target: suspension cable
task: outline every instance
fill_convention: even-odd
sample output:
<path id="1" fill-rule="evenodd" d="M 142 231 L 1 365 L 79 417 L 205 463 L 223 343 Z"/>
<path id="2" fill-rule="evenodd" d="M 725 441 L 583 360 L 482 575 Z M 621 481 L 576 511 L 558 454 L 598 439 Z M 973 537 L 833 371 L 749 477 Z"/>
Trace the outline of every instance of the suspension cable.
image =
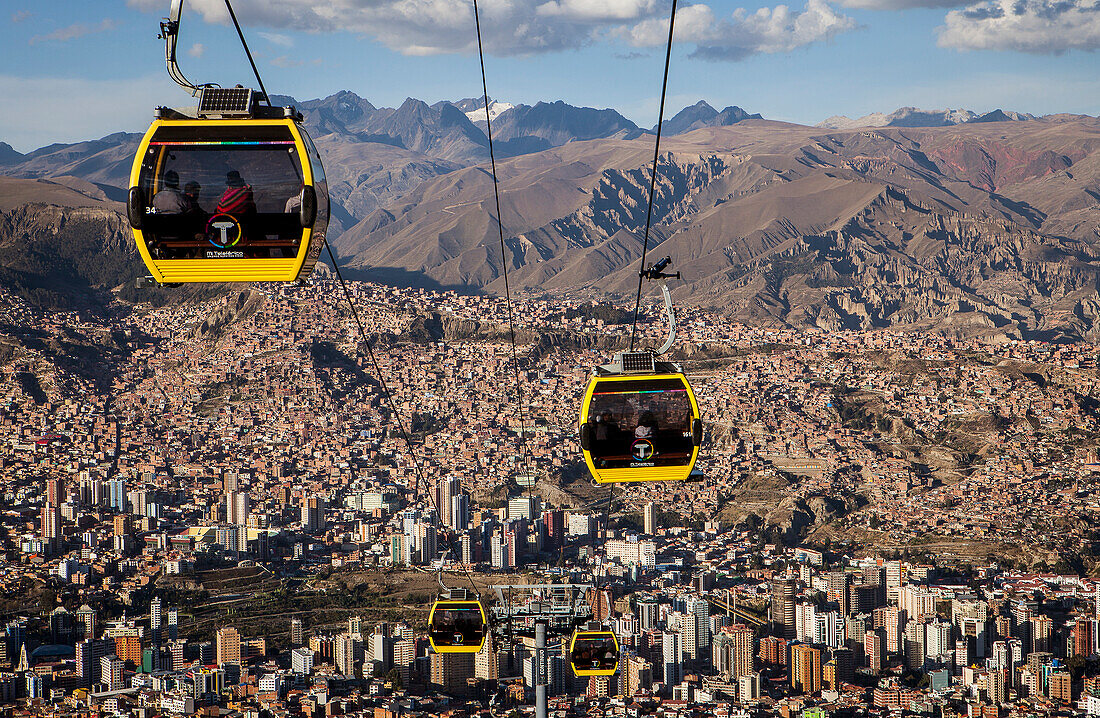
<path id="1" fill-rule="evenodd" d="M 357 309 L 327 237 L 324 241 L 325 247 L 360 335 L 361 344 L 365 345 L 367 354 L 384 397 L 392 414 L 392 420 L 396 425 L 412 459 L 417 478 L 418 485 L 424 485 L 440 524 L 442 533 L 450 534 L 449 550 L 461 565 L 476 596 L 480 593 L 466 564 L 461 561 L 461 554 L 455 552 L 455 532 L 443 530 L 446 524 L 433 490 L 428 484 L 417 452 L 394 401 L 393 396 L 386 383 L 375 353 L 367 336 Z"/>
<path id="2" fill-rule="evenodd" d="M 225 0 L 226 7 L 239 37 L 247 57 L 258 83 L 265 100 L 270 107 L 271 103 L 270 98 L 264 86 L 256 65 L 245 39 L 243 32 L 238 22 L 234 11 L 229 0 Z"/>
<path id="3" fill-rule="evenodd" d="M 473 6 L 485 109 L 486 131 L 490 156 L 502 267 L 505 290 L 514 379 L 516 387 L 517 409 L 520 422 L 520 439 L 527 476 L 527 497 L 531 498 L 531 490 L 535 483 L 535 478 L 532 472 L 530 450 L 528 445 L 526 428 L 527 424 L 522 384 L 520 378 L 513 309 L 508 273 L 507 251 L 504 239 L 500 201 L 500 196 L 493 141 L 482 37 L 477 0 L 473 0 Z"/>
<path id="4" fill-rule="evenodd" d="M 673 41 L 674 22 L 677 4 L 677 0 L 672 0 L 669 28 L 658 121 L 656 129 L 656 137 L 647 212 L 636 299 L 632 324 L 630 342 L 630 351 L 634 350 L 637 325 L 646 260 L 653 208 L 658 163 L 666 96 L 671 53 Z"/>

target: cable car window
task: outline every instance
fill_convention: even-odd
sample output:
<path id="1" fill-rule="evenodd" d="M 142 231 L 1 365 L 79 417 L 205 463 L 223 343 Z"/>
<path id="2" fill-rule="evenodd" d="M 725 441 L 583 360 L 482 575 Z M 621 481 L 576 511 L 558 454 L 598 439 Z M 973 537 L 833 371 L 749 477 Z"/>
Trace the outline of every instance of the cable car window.
<path id="1" fill-rule="evenodd" d="M 304 144 L 306 147 L 309 158 L 315 184 L 326 181 L 324 170 L 318 150 L 311 138 L 304 129 L 299 129 Z"/>
<path id="2" fill-rule="evenodd" d="M 608 632 L 593 632 L 588 634 L 578 633 L 574 639 L 570 659 L 575 671 L 579 675 L 590 674 L 602 674 L 615 671 L 618 664 L 618 647 L 612 635 Z"/>
<path id="3" fill-rule="evenodd" d="M 633 468 L 663 466 L 680 466 L 690 464 L 694 450 L 692 435 L 693 407 L 686 387 L 679 378 L 661 378 L 620 381 L 599 381 L 593 389 L 588 415 L 592 461 L 597 469 Z"/>
<path id="4" fill-rule="evenodd" d="M 296 256 L 303 234 L 297 209 L 304 184 L 298 150 L 290 130 L 284 126 L 198 128 L 169 126 L 160 129 L 150 142 L 142 162 L 139 184 L 147 200 L 143 234 L 156 259 L 286 258 Z"/>
<path id="5" fill-rule="evenodd" d="M 432 642 L 436 646 L 448 647 L 459 646 L 478 646 L 482 643 L 485 625 L 480 607 L 475 601 L 464 605 L 450 606 L 440 605 L 435 608 L 431 618 L 432 622 L 430 628 Z"/>

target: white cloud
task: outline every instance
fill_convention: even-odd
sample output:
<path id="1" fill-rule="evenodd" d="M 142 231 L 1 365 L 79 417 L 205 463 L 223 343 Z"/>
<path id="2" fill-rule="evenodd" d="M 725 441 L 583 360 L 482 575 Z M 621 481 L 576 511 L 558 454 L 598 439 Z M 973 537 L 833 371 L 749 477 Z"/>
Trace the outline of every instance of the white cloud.
<path id="1" fill-rule="evenodd" d="M 256 34 L 273 44 L 282 47 L 292 47 L 294 43 L 293 39 L 286 35 L 278 33 L 266 32 L 261 31 Z"/>
<path id="2" fill-rule="evenodd" d="M 969 0 L 839 0 L 840 5 L 849 8 L 873 10 L 902 10 L 918 8 L 951 8 L 966 5 Z"/>
<path id="3" fill-rule="evenodd" d="M 739 60 L 754 54 L 788 52 L 813 43 L 830 39 L 836 35 L 857 28 L 854 20 L 837 12 L 824 0 L 809 0 L 802 11 L 791 10 L 787 5 L 778 5 L 773 8 L 762 7 L 751 13 L 739 8 L 727 19 L 716 20 L 709 7 L 702 5 L 687 6 L 677 17 L 674 41 L 696 44 L 692 57 L 713 60 Z M 667 40 L 668 24 L 667 20 L 646 20 L 634 26 L 627 33 L 631 44 L 644 47 L 663 45 Z"/>
<path id="4" fill-rule="evenodd" d="M 593 2 L 589 0 L 550 0 L 534 8 L 537 14 L 546 17 L 557 17 L 580 21 L 630 21 L 652 14 L 657 10 L 655 0 L 606 0 L 602 2 Z"/>
<path id="5" fill-rule="evenodd" d="M 342 0 L 324 4 L 311 0 L 237 0 L 234 5 L 238 18 L 244 26 L 315 32 L 346 31 L 370 36 L 394 50 L 409 55 L 428 55 L 476 51 L 472 5 L 468 0 Z M 668 2 L 661 0 L 479 0 L 482 35 L 488 52 L 499 55 L 530 55 L 578 48 L 607 39 L 621 38 L 638 47 L 662 46 L 667 38 Z M 677 17 L 677 40 L 697 44 L 695 55 L 711 59 L 736 59 L 758 52 L 783 52 L 853 28 L 855 22 L 835 12 L 825 0 L 809 0 L 804 11 L 792 11 L 783 5 L 750 13 L 739 11 L 730 18 L 718 21 L 707 4 L 681 5 Z M 191 0 L 188 7 L 208 22 L 225 23 L 229 21 L 223 0 Z M 126 0 L 131 6 L 154 12 L 162 12 L 163 0 Z"/>
<path id="6" fill-rule="evenodd" d="M 1100 49 L 1100 0 L 991 0 L 947 13 L 944 26 L 939 29 L 938 45 L 963 50 L 1009 50 L 1045 54 L 1058 54 L 1074 49 L 1090 51 Z"/>
<path id="7" fill-rule="evenodd" d="M 27 152 L 53 142 L 73 142 L 96 139 L 118 131 L 145 131 L 152 119 L 152 109 L 158 105 L 178 105 L 195 104 L 193 100 L 158 73 L 143 77 L 108 80 L 44 77 L 18 77 L 0 74 L 0 96 L 4 97 L 7 110 L 0 114 L 0 140 L 7 142 L 21 152 Z M 73 121 L 73 107 L 80 107 L 79 123 Z"/>
<path id="8" fill-rule="evenodd" d="M 196 58 L 200 58 L 204 55 L 205 51 L 205 46 L 201 43 L 194 43 L 188 50 L 188 56 Z"/>
<path id="9" fill-rule="evenodd" d="M 105 19 L 96 25 L 90 25 L 83 23 L 75 23 L 46 34 L 33 36 L 29 40 L 29 45 L 47 41 L 67 42 L 88 35 L 109 31 L 116 27 L 115 22 L 109 19 Z"/>
<path id="10" fill-rule="evenodd" d="M 14 12 L 11 17 L 11 23 L 19 23 L 24 21 L 30 18 L 33 14 L 28 10 L 23 10 Z"/>

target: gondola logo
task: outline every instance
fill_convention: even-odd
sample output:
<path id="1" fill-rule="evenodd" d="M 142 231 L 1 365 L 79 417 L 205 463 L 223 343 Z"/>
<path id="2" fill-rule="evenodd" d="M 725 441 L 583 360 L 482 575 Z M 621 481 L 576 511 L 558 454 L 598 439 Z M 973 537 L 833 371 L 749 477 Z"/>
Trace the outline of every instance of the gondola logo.
<path id="1" fill-rule="evenodd" d="M 651 460 L 655 454 L 655 448 L 652 442 L 647 439 L 636 439 L 631 446 L 631 455 L 638 461 L 643 462 Z"/>
<path id="2" fill-rule="evenodd" d="M 217 213 L 210 218 L 206 226 L 207 240 L 216 247 L 223 249 L 234 246 L 240 241 L 242 233 L 240 223 L 231 215 L 223 213 Z"/>

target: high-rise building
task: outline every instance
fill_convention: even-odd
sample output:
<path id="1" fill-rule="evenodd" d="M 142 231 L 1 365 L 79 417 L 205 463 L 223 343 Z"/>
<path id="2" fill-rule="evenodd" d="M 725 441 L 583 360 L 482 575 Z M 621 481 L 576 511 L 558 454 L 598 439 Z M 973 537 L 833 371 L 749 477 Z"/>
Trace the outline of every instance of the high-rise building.
<path id="1" fill-rule="evenodd" d="M 325 498 L 314 495 L 309 496 L 303 497 L 301 505 L 301 521 L 302 531 L 307 534 L 319 534 L 325 530 Z"/>
<path id="2" fill-rule="evenodd" d="M 662 679 L 667 689 L 681 682 L 683 675 L 683 662 L 681 633 L 666 630 L 662 637 Z"/>
<path id="3" fill-rule="evenodd" d="M 835 679 L 838 685 L 843 682 L 851 682 L 855 676 L 855 660 L 853 652 L 850 648 L 845 647 L 831 650 L 832 661 L 835 665 Z"/>
<path id="4" fill-rule="evenodd" d="M 639 621 L 639 626 L 641 631 L 650 631 L 656 628 L 659 616 L 659 609 L 656 597 L 646 595 L 642 595 L 636 599 L 636 611 Z"/>
<path id="5" fill-rule="evenodd" d="M 1094 646 L 1094 621 L 1084 617 L 1079 617 L 1072 627 L 1071 633 L 1073 644 L 1073 656 L 1088 657 L 1095 653 Z"/>
<path id="6" fill-rule="evenodd" d="M 887 589 L 901 587 L 905 580 L 905 574 L 902 562 L 897 560 L 893 561 L 887 561 L 885 566 L 886 574 L 886 585 Z"/>
<path id="7" fill-rule="evenodd" d="M 239 631 L 233 627 L 225 627 L 218 630 L 216 635 L 217 645 L 216 661 L 218 665 L 230 663 L 240 664 L 242 657 L 240 635 Z"/>
<path id="8" fill-rule="evenodd" d="M 64 481 L 60 478 L 53 478 L 45 480 L 45 485 L 46 503 L 58 507 L 66 501 L 66 494 Z"/>
<path id="9" fill-rule="evenodd" d="M 50 554 L 55 555 L 60 551 L 62 536 L 60 506 L 52 504 L 47 504 L 41 511 L 41 533 Z"/>
<path id="10" fill-rule="evenodd" d="M 97 631 L 97 616 L 96 611 L 87 604 L 84 604 L 76 611 L 75 616 L 78 628 L 78 632 L 82 639 L 95 639 Z"/>
<path id="11" fill-rule="evenodd" d="M 752 674 L 754 670 L 753 662 L 755 654 L 754 633 L 750 627 L 738 624 L 726 630 L 733 642 L 732 655 L 733 677 L 738 678 Z"/>
<path id="12" fill-rule="evenodd" d="M 781 638 L 774 636 L 765 636 L 759 642 L 759 655 L 762 662 L 770 666 L 782 666 L 787 664 L 787 654 L 788 642 Z"/>
<path id="13" fill-rule="evenodd" d="M 464 531 L 469 528 L 470 519 L 469 498 L 466 494 L 460 493 L 451 497 L 449 503 L 449 526 L 457 531 Z"/>
<path id="14" fill-rule="evenodd" d="M 154 647 L 160 646 L 164 638 L 163 633 L 163 620 L 162 599 L 158 596 L 152 599 L 150 603 L 150 628 L 151 640 Z"/>
<path id="15" fill-rule="evenodd" d="M 240 526 L 247 526 L 250 509 L 250 497 L 248 492 L 228 491 L 225 496 L 226 512 L 226 522 Z"/>
<path id="16" fill-rule="evenodd" d="M 621 673 L 624 681 L 623 690 L 623 696 L 632 697 L 643 692 L 647 692 L 651 689 L 653 680 L 651 664 L 645 659 L 635 655 L 630 655 L 626 660 Z"/>
<path id="17" fill-rule="evenodd" d="M 187 643 L 186 639 L 177 639 L 169 639 L 169 646 L 170 666 L 171 670 L 176 671 L 184 670 L 185 662 L 185 651 Z"/>
<path id="18" fill-rule="evenodd" d="M 1067 704 L 1072 703 L 1072 686 L 1071 675 L 1068 671 L 1062 670 L 1054 670 L 1049 673 L 1048 680 L 1048 696 L 1052 701 Z"/>
<path id="19" fill-rule="evenodd" d="M 393 649 L 394 657 L 394 667 L 398 670 L 402 680 L 402 685 L 408 686 L 410 681 L 412 666 L 416 659 L 416 643 L 414 639 L 410 638 L 403 638 L 394 643 Z M 486 643 L 490 642 L 487 638 Z"/>
<path id="20" fill-rule="evenodd" d="M 87 507 L 97 507 L 103 505 L 104 501 L 104 488 L 101 480 L 88 477 L 81 480 L 80 484 L 79 493 L 80 503 Z"/>
<path id="21" fill-rule="evenodd" d="M 176 607 L 171 607 L 168 611 L 168 639 L 173 641 L 179 638 L 178 628 L 179 626 L 179 609 Z"/>
<path id="22" fill-rule="evenodd" d="M 77 643 L 75 647 L 75 659 L 77 673 L 83 685 L 87 686 L 101 681 L 101 659 L 105 656 L 114 655 L 114 641 L 108 639 L 98 640 L 86 639 Z"/>
<path id="23" fill-rule="evenodd" d="M 693 612 L 689 611 L 681 616 L 679 635 L 684 659 L 692 662 L 697 661 L 701 658 L 703 646 L 699 643 L 698 616 Z"/>
<path id="24" fill-rule="evenodd" d="M 390 555 L 391 563 L 396 566 L 407 565 L 410 563 L 409 556 L 409 542 L 408 537 L 402 533 L 395 533 L 391 535 L 390 544 Z"/>
<path id="25" fill-rule="evenodd" d="M 437 537 L 436 527 L 427 523 L 418 523 L 415 527 L 415 532 L 414 537 L 418 563 L 430 563 L 438 556 Z"/>
<path id="26" fill-rule="evenodd" d="M 808 694 L 820 691 L 822 687 L 822 655 L 820 649 L 811 646 L 799 644 L 791 647 L 791 656 L 790 677 L 792 689 L 799 692 Z"/>
<path id="27" fill-rule="evenodd" d="M 923 616 L 928 615 L 934 616 L 936 614 L 935 597 L 930 591 L 922 587 L 910 585 L 899 588 L 899 609 L 904 610 L 908 619 L 919 619 Z"/>
<path id="28" fill-rule="evenodd" d="M 850 587 L 849 593 L 851 600 L 850 611 L 859 614 L 866 613 L 870 613 L 880 605 L 878 596 L 881 586 L 877 584 L 859 584 Z"/>
<path id="29" fill-rule="evenodd" d="M 549 546 L 552 549 L 560 548 L 565 540 L 565 512 L 560 509 L 543 512 L 543 519 L 546 529 Z"/>
<path id="30" fill-rule="evenodd" d="M 312 673 L 314 656 L 313 651 L 307 648 L 301 647 L 296 647 L 291 652 L 291 668 L 294 673 L 302 675 L 309 675 Z"/>
<path id="31" fill-rule="evenodd" d="M 885 641 L 883 629 L 877 628 L 866 632 L 864 640 L 864 649 L 868 666 L 872 672 L 879 672 L 884 668 L 885 654 Z"/>
<path id="32" fill-rule="evenodd" d="M 100 678 L 101 682 L 105 683 L 109 691 L 121 690 L 124 687 L 123 682 L 123 675 L 124 661 L 120 658 L 114 655 L 106 655 L 100 658 Z"/>
<path id="33" fill-rule="evenodd" d="M 474 654 L 444 654 L 432 653 L 430 659 L 430 678 L 432 685 L 448 695 L 465 695 L 467 691 L 467 680 L 474 677 Z"/>
<path id="34" fill-rule="evenodd" d="M 119 478 L 107 481 L 107 498 L 109 508 L 121 513 L 127 511 L 127 499 L 125 485 L 125 481 Z"/>
<path id="35" fill-rule="evenodd" d="M 895 606 L 886 606 L 875 610 L 874 615 L 875 628 L 883 628 L 886 642 L 886 650 L 890 653 L 899 653 L 902 649 L 902 638 L 903 628 L 908 616 Z"/>
<path id="36" fill-rule="evenodd" d="M 909 620 L 906 625 L 903 638 L 903 644 L 907 665 L 913 672 L 924 672 L 926 630 L 925 625 L 915 620 Z"/>
<path id="37" fill-rule="evenodd" d="M 124 634 L 114 636 L 114 653 L 124 662 L 130 662 L 137 666 L 141 665 L 143 648 L 141 643 L 141 639 L 136 629 L 132 631 L 128 631 Z"/>
<path id="38" fill-rule="evenodd" d="M 936 621 L 925 625 L 925 658 L 934 663 L 941 663 L 945 662 L 947 654 L 954 649 L 953 625 L 946 621 Z"/>
<path id="39" fill-rule="evenodd" d="M 297 618 L 292 618 L 290 621 L 290 644 L 293 646 L 302 646 L 304 643 L 304 630 L 302 620 Z"/>
<path id="40" fill-rule="evenodd" d="M 343 633 L 336 636 L 334 643 L 334 666 L 343 676 L 355 677 L 358 655 L 361 651 L 362 642 L 351 634 Z"/>
<path id="41" fill-rule="evenodd" d="M 644 533 L 650 537 L 656 534 L 657 509 L 655 502 L 648 502 L 645 506 L 643 512 Z"/>
<path id="42" fill-rule="evenodd" d="M 829 601 L 833 601 L 838 604 L 839 610 L 841 616 L 847 616 L 850 610 L 849 591 L 849 586 L 851 582 L 850 575 L 843 571 L 833 571 L 828 574 L 828 580 L 827 597 Z"/>
<path id="43" fill-rule="evenodd" d="M 794 581 L 790 579 L 777 579 L 772 581 L 770 585 L 771 595 L 771 621 L 776 627 L 777 634 L 785 638 L 792 638 L 796 635 L 795 616 L 795 588 Z"/>
<path id="44" fill-rule="evenodd" d="M 531 522 L 541 514 L 540 500 L 535 496 L 522 496 L 512 498 L 508 503 L 508 520 L 525 519 Z"/>
<path id="45" fill-rule="evenodd" d="M 711 667 L 726 680 L 730 680 L 734 670 L 733 665 L 733 640 L 726 632 L 720 632 L 713 636 L 711 644 Z"/>
<path id="46" fill-rule="evenodd" d="M 433 499 L 439 514 L 440 521 L 445 525 L 451 528 L 455 528 L 451 511 L 452 498 L 460 495 L 462 491 L 461 478 L 454 476 L 440 479 L 435 488 Z"/>
<path id="47" fill-rule="evenodd" d="M 710 643 L 710 618 L 709 603 L 700 596 L 692 596 L 687 602 L 687 610 L 696 617 L 695 624 L 697 652 L 696 659 L 700 658 L 705 655 Z"/>
<path id="48" fill-rule="evenodd" d="M 1042 653 L 1051 651 L 1052 644 L 1051 639 L 1053 628 L 1053 623 L 1049 616 L 1041 615 L 1035 615 L 1030 618 L 1032 638 L 1032 652 Z"/>

